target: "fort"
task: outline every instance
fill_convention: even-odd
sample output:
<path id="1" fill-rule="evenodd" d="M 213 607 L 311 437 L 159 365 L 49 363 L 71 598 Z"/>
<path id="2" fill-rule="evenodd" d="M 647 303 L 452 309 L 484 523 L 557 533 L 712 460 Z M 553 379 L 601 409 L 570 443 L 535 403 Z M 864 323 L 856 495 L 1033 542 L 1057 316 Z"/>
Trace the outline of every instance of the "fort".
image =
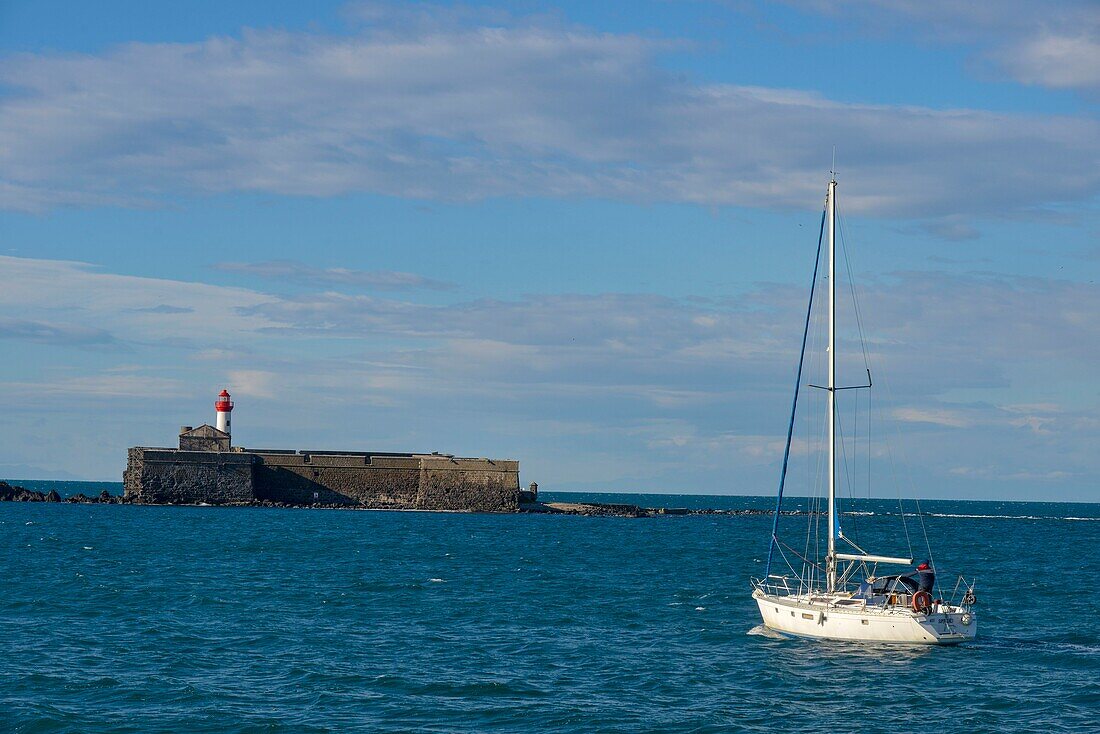
<path id="1" fill-rule="evenodd" d="M 271 504 L 358 507 L 374 509 L 437 510 L 488 512 L 519 512 L 521 501 L 535 499 L 519 489 L 519 461 L 456 457 L 448 454 L 250 449 L 231 445 L 230 420 L 233 404 L 227 391 L 223 390 L 216 403 L 217 425 L 185 426 L 180 429 L 178 448 L 130 447 L 123 477 L 125 501 L 140 504 L 194 504 L 227 505 Z"/>

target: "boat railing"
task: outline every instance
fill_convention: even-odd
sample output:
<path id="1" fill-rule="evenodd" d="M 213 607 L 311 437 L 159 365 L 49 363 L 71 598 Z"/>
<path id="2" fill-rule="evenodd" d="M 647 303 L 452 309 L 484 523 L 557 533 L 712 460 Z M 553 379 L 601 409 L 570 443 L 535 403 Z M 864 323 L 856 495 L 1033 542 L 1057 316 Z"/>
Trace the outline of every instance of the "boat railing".
<path id="1" fill-rule="evenodd" d="M 976 602 L 975 588 L 977 581 L 976 579 L 967 580 L 963 575 L 959 574 L 954 587 L 948 600 L 952 606 L 958 606 L 967 611 L 971 611 Z"/>
<path id="2" fill-rule="evenodd" d="M 768 595 L 789 596 L 795 594 L 790 585 L 791 578 L 784 575 L 773 575 L 768 576 L 764 579 L 752 579 L 753 586 Z"/>

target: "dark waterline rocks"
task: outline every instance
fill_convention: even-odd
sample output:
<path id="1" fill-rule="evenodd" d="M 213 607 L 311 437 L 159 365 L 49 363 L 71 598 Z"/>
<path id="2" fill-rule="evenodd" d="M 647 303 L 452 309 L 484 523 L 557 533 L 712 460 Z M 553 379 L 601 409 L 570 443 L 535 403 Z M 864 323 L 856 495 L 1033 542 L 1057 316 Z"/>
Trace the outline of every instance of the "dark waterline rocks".
<path id="1" fill-rule="evenodd" d="M 67 498 L 62 498 L 56 490 L 51 490 L 47 493 L 27 489 L 20 486 L 14 486 L 0 480 L 0 501 L 20 502 L 83 503 L 118 504 L 124 503 L 123 497 L 111 494 L 106 490 L 96 497 L 88 497 L 81 493 Z"/>
<path id="2" fill-rule="evenodd" d="M 623 503 L 569 502 L 535 502 L 521 502 L 519 509 L 520 513 L 607 517 L 645 518 L 651 517 L 697 515 L 752 516 L 771 515 L 773 511 L 769 509 L 655 508 Z M 0 501 L 23 502 L 45 502 L 79 504 L 133 504 L 123 496 L 113 495 L 104 489 L 99 495 L 90 497 L 80 493 L 63 499 L 55 489 L 46 493 L 27 489 L 0 481 Z M 222 506 L 313 509 L 370 509 L 361 507 L 322 502 L 312 503 L 295 503 L 264 500 L 227 504 Z M 781 514 L 788 516 L 812 514 L 801 510 L 785 510 Z"/>
<path id="3" fill-rule="evenodd" d="M 697 515 L 756 516 L 772 515 L 774 510 L 753 508 L 735 509 L 717 509 L 703 508 L 699 509 L 677 508 L 652 508 L 629 504 L 584 502 L 526 502 L 520 504 L 520 512 L 536 514 L 576 515 L 594 517 L 651 517 Z M 809 514 L 799 510 L 785 510 L 780 514 L 788 516 Z"/>

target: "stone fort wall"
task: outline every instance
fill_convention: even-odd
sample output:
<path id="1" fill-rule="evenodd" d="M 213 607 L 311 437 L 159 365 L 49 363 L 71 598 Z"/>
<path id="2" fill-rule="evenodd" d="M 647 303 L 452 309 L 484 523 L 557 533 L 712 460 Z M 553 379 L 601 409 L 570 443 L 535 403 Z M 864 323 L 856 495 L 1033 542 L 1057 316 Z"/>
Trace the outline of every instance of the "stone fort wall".
<path id="1" fill-rule="evenodd" d="M 249 454 L 234 452 L 183 451 L 172 449 L 131 448 L 128 452 L 128 465 L 123 474 L 124 496 L 135 502 L 149 504 L 244 504 L 254 500 L 254 457 Z"/>
<path id="2" fill-rule="evenodd" d="M 137 447 L 129 450 L 127 468 L 123 474 L 125 497 L 138 504 L 248 504 L 266 501 L 299 505 L 357 506 L 378 509 L 398 509 L 514 512 L 519 510 L 519 461 L 461 458 L 444 455 L 274 451 L 268 450 L 192 451 Z"/>

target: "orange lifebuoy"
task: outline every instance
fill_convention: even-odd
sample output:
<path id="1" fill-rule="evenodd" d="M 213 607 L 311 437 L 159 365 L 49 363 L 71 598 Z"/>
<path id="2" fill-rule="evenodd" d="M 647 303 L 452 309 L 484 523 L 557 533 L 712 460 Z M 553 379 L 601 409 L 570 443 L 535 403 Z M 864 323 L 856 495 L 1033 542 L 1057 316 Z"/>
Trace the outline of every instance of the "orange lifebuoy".
<path id="1" fill-rule="evenodd" d="M 932 604 L 932 596 L 928 591 L 920 590 L 913 595 L 911 604 L 913 611 L 927 613 L 931 610 Z"/>

